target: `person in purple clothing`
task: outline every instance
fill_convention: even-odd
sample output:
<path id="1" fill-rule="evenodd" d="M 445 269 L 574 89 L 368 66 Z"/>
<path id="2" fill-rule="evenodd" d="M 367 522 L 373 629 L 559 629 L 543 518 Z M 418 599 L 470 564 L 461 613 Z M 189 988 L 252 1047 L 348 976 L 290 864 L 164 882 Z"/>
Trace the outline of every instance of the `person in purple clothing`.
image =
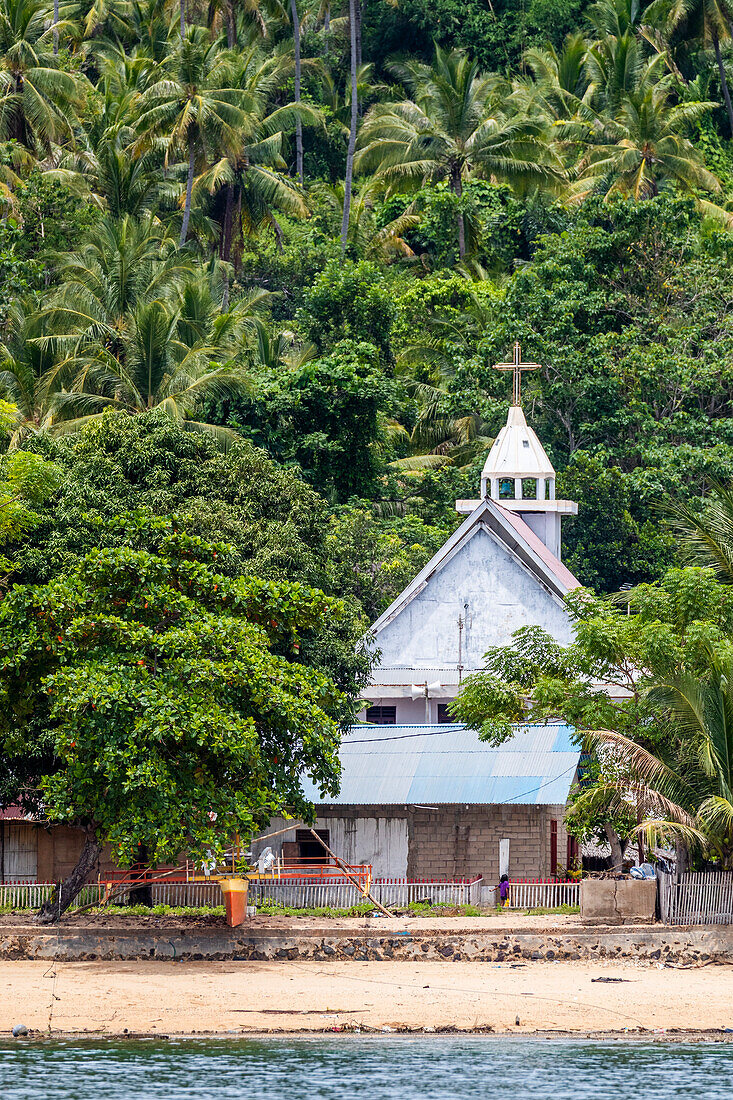
<path id="1" fill-rule="evenodd" d="M 500 903 L 500 907 L 507 907 L 509 904 L 509 896 L 510 888 L 508 874 L 503 874 L 500 879 L 499 889 Z"/>

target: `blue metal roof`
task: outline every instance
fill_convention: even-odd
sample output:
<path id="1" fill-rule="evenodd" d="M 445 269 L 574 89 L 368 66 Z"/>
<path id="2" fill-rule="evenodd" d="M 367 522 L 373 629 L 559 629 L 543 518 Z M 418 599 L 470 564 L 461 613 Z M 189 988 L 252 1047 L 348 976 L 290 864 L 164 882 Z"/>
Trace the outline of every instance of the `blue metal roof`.
<path id="1" fill-rule="evenodd" d="M 304 784 L 306 796 L 319 805 L 380 805 L 489 804 L 561 805 L 566 802 L 580 755 L 580 748 L 572 742 L 573 728 L 558 724 L 518 726 L 512 739 L 497 747 L 480 741 L 477 732 L 460 725 L 438 725 L 413 726 L 360 725 L 352 727 L 342 742 L 339 755 L 342 767 L 340 795 L 321 798 L 316 787 L 307 779 Z"/>

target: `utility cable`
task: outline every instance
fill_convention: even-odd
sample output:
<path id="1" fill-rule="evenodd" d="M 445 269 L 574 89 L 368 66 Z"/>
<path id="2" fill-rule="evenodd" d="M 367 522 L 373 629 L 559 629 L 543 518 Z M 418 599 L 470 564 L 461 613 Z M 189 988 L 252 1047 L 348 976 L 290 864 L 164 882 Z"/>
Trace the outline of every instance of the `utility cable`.
<path id="1" fill-rule="evenodd" d="M 597 1009 L 633 1022 L 637 1027 L 642 1028 L 646 1026 L 634 1016 L 606 1006 L 593 1003 L 572 1001 L 565 998 L 554 997 L 532 993 L 526 994 L 504 990 L 491 990 L 460 987 L 453 985 L 447 987 L 431 985 L 430 989 L 443 992 L 498 997 L 513 997 L 531 995 L 535 1000 L 574 1007 L 580 1009 Z M 387 981 L 379 979 L 358 977 L 351 974 L 341 974 L 340 978 L 358 983 L 375 984 L 394 988 L 412 990 L 421 990 L 420 986 L 411 983 Z M 290 965 L 307 973 L 314 973 L 302 964 L 291 962 Z M 326 970 L 318 970 L 314 972 L 323 976 L 329 976 Z"/>

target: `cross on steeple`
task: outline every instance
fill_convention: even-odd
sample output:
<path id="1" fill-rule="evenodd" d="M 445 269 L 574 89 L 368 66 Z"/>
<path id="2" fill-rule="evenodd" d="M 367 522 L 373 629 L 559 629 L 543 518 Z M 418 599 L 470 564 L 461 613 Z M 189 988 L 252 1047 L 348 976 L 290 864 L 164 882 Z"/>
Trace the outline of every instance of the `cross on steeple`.
<path id="1" fill-rule="evenodd" d="M 521 347 L 519 341 L 516 341 L 513 350 L 513 362 L 495 363 L 493 368 L 506 371 L 509 370 L 513 371 L 513 391 L 512 406 L 521 406 L 521 371 L 535 370 L 540 368 L 540 364 L 534 363 L 523 363 L 521 357 Z"/>

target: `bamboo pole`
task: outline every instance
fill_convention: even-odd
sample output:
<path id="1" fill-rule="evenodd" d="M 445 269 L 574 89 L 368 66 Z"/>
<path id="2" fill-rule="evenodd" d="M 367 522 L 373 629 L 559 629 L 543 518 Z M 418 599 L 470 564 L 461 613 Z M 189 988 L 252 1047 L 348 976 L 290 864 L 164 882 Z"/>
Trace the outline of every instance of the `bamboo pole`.
<path id="1" fill-rule="evenodd" d="M 309 831 L 341 869 L 348 879 L 361 890 L 358 880 L 352 876 L 344 862 L 339 859 L 315 830 L 309 827 Z M 394 915 L 372 896 L 370 891 L 365 893 L 365 895 L 379 911 L 388 917 L 393 917 Z"/>

